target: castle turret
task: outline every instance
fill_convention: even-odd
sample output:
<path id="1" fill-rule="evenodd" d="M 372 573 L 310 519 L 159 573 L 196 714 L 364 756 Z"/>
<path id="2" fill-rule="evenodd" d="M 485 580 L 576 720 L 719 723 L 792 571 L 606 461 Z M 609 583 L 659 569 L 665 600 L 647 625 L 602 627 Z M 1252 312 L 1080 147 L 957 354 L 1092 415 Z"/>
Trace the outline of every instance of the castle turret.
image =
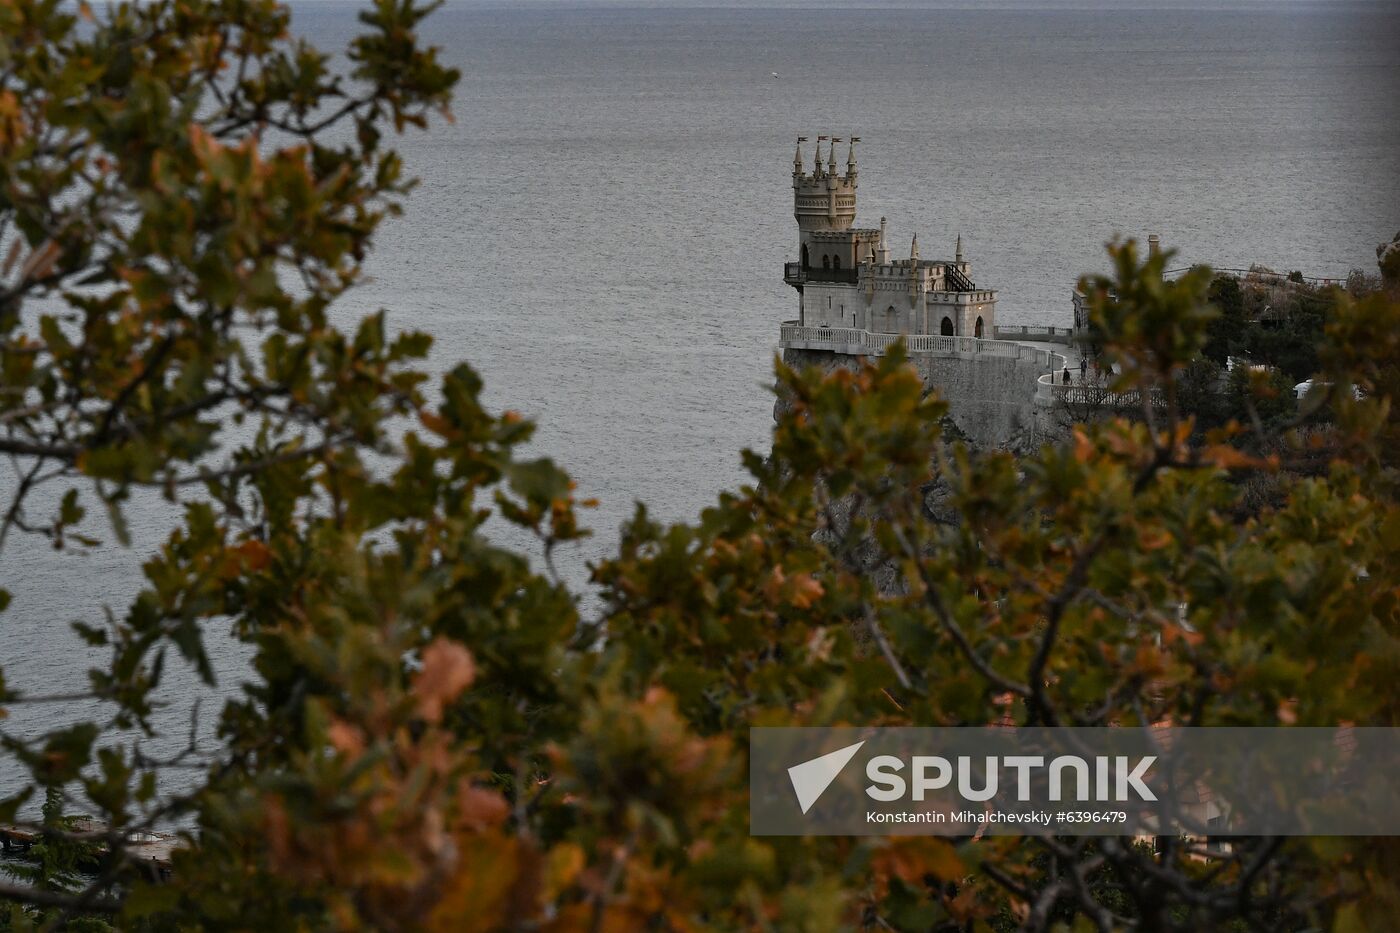
<path id="1" fill-rule="evenodd" d="M 827 255 L 829 263 L 833 254 L 831 244 L 823 243 L 824 251 L 818 251 L 813 242 L 813 235 L 849 231 L 854 222 L 856 213 L 856 175 L 853 143 L 848 157 L 847 172 L 844 176 L 837 173 L 835 147 L 841 137 L 819 135 L 817 141 L 812 173 L 808 174 L 802 167 L 800 145 L 808 137 L 799 137 L 793 169 L 794 214 L 799 230 L 799 250 L 803 269 L 820 266 L 820 256 Z M 851 249 L 842 250 L 842 269 L 853 270 L 864 258 Z M 828 140 L 828 150 L 824 154 L 820 144 Z"/>

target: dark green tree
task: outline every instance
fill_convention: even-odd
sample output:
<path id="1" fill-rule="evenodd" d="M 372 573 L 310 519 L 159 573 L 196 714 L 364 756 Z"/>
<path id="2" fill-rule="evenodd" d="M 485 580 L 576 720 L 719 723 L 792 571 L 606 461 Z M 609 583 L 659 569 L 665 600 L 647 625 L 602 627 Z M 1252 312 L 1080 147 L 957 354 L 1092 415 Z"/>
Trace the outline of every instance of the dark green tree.
<path id="1" fill-rule="evenodd" d="M 1246 329 L 1243 353 L 1249 360 L 1277 368 L 1296 384 L 1318 373 L 1319 356 L 1325 337 L 1325 329 L 1333 309 L 1342 294 L 1340 289 L 1315 289 L 1304 286 L 1289 289 L 1279 301 L 1279 306 L 1271 309 L 1272 315 L 1269 319 L 1253 323 Z"/>
<path id="2" fill-rule="evenodd" d="M 1246 313 L 1243 291 L 1237 278 L 1227 275 L 1217 275 L 1211 282 L 1207 295 L 1209 301 L 1219 314 L 1208 324 L 1207 339 L 1202 352 L 1206 358 L 1221 366 L 1225 366 L 1230 357 L 1241 350 L 1249 324 Z"/>

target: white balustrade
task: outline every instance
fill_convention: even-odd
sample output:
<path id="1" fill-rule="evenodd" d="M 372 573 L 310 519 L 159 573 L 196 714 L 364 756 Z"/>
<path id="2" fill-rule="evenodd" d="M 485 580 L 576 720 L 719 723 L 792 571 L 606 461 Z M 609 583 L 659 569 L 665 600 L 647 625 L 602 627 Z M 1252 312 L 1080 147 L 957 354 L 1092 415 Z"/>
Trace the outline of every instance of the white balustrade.
<path id="1" fill-rule="evenodd" d="M 919 334 L 907 335 L 869 332 L 861 329 L 806 326 L 791 321 L 781 325 L 780 344 L 784 348 L 821 349 L 852 355 L 881 355 L 902 338 L 909 353 L 964 357 L 994 357 L 1031 360 L 1047 368 L 1064 363 L 1060 354 L 1010 341 L 980 339 L 972 337 Z"/>
<path id="2" fill-rule="evenodd" d="M 1132 389 L 1121 392 L 1112 392 L 1105 383 L 1079 381 L 1073 375 L 1071 383 L 1063 383 L 1061 374 L 1052 372 L 1038 377 L 1036 400 L 1039 405 L 1048 406 L 1059 404 L 1080 405 L 1120 409 L 1131 408 L 1141 408 L 1143 397 L 1140 389 Z M 1163 405 L 1163 398 L 1159 389 L 1152 389 L 1151 396 L 1153 406 Z"/>

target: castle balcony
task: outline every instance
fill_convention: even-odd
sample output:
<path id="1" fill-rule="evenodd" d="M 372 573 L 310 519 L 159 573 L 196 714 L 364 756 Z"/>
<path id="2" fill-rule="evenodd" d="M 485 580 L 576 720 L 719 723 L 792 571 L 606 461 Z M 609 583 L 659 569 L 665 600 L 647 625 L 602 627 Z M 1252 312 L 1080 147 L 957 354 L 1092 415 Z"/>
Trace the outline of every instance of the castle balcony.
<path id="1" fill-rule="evenodd" d="M 792 321 L 783 323 L 780 332 L 780 346 L 785 349 L 820 350 L 858 356 L 882 356 L 898 341 L 904 339 L 908 353 L 941 356 L 1030 360 L 1047 370 L 1062 367 L 1065 362 L 1064 357 L 1054 352 L 1009 341 L 988 340 L 971 337 L 915 334 L 876 333 L 860 329 L 805 326 Z"/>
<path id="2" fill-rule="evenodd" d="M 799 289 L 807 282 L 820 283 L 849 284 L 853 285 L 858 282 L 859 268 L 838 269 L 803 268 L 799 262 L 784 263 L 784 282 Z"/>

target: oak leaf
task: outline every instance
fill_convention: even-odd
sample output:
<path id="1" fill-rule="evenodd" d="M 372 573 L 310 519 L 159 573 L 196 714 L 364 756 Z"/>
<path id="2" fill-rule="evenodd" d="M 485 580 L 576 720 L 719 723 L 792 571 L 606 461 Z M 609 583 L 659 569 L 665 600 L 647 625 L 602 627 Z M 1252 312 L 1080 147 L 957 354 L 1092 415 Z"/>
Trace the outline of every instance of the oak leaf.
<path id="1" fill-rule="evenodd" d="M 439 723 L 445 705 L 457 697 L 475 678 L 475 665 L 470 652 L 457 642 L 439 636 L 423 651 L 422 667 L 414 679 L 412 691 L 416 699 L 418 716 L 431 723 Z"/>

